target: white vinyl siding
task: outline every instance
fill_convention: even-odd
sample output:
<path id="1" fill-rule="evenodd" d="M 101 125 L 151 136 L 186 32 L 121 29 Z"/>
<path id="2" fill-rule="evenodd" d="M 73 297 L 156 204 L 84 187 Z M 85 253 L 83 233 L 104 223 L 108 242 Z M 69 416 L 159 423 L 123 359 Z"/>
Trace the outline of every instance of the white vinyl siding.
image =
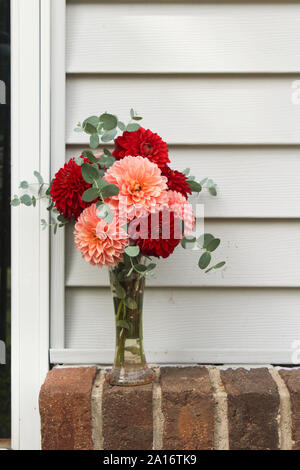
<path id="1" fill-rule="evenodd" d="M 212 177 L 219 185 L 218 199 L 203 193 L 199 200 L 205 202 L 206 230 L 221 237 L 222 245 L 216 253 L 217 260 L 227 260 L 226 270 L 205 275 L 198 269 L 195 252 L 185 252 L 179 247 L 170 259 L 159 262 L 156 276 L 148 281 L 145 302 L 145 344 L 150 362 L 169 363 L 227 362 L 234 363 L 291 363 L 292 342 L 300 337 L 300 106 L 292 103 L 292 83 L 300 78 L 300 1 L 291 3 L 197 2 L 87 2 L 74 0 L 67 3 L 66 64 L 66 159 L 78 155 L 88 144 L 86 137 L 73 132 L 76 123 L 89 115 L 111 110 L 125 121 L 132 106 L 144 117 L 143 125 L 159 133 L 169 143 L 171 166 L 180 169 L 188 167 L 197 178 Z M 109 291 L 107 271 L 94 268 L 85 263 L 74 249 L 72 227 L 66 229 L 65 271 L 65 310 L 63 342 L 52 334 L 51 361 L 57 363 L 110 363 L 113 358 L 113 308 Z"/>

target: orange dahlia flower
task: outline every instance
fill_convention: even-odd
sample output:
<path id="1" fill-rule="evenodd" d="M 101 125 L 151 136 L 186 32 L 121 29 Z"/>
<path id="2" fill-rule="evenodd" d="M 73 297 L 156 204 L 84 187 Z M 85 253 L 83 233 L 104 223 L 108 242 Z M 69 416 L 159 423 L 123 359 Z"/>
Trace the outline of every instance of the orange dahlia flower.
<path id="1" fill-rule="evenodd" d="M 122 229 L 116 215 L 112 224 L 107 224 L 104 220 L 100 220 L 97 216 L 98 210 L 95 203 L 82 212 L 75 226 L 75 232 L 74 230 L 76 248 L 81 252 L 84 259 L 92 265 L 96 265 L 100 267 L 105 266 L 116 266 L 122 259 L 124 250 L 128 243 L 128 234 Z"/>
<path id="2" fill-rule="evenodd" d="M 139 156 L 136 157 L 128 156 L 120 160 L 115 162 L 113 166 L 109 168 L 104 177 L 108 183 L 117 185 L 120 190 L 119 195 L 110 197 L 108 201 L 113 208 L 118 211 L 120 215 L 130 221 L 135 217 L 139 217 L 155 210 L 160 206 L 168 204 L 167 187 L 167 178 L 161 175 L 161 171 L 157 165 L 146 158 Z"/>

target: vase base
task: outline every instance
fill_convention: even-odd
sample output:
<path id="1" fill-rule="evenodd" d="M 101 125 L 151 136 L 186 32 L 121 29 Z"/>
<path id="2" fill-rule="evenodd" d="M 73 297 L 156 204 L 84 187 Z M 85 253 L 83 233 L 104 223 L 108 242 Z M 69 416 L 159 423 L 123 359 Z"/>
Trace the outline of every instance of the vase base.
<path id="1" fill-rule="evenodd" d="M 106 380 L 110 385 L 115 386 L 136 386 L 148 384 L 154 381 L 156 376 L 154 370 L 150 368 L 146 367 L 145 368 L 132 370 L 113 368 L 108 372 L 106 374 Z"/>

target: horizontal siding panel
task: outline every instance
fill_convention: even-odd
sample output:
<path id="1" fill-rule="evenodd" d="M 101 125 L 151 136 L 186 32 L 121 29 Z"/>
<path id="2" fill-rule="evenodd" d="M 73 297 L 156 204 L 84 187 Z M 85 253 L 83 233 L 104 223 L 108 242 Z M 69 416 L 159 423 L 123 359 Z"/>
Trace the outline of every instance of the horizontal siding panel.
<path id="1" fill-rule="evenodd" d="M 215 271 L 205 275 L 198 267 L 197 263 L 200 255 L 198 251 L 185 250 L 179 246 L 171 257 L 166 260 L 159 260 L 155 278 L 148 278 L 148 286 L 207 286 L 296 287 L 300 287 L 300 225 L 298 221 L 263 221 L 227 220 L 208 220 L 205 225 L 205 230 L 221 238 L 222 244 L 214 255 L 216 261 L 226 260 L 228 264 L 224 271 Z M 91 266 L 82 259 L 80 253 L 74 248 L 72 228 L 70 225 L 67 230 L 66 243 L 66 286 L 108 286 L 107 270 Z"/>
<path id="2" fill-rule="evenodd" d="M 243 356 L 249 358 L 245 362 L 262 362 L 270 360 L 270 352 L 277 349 L 277 359 L 282 361 L 288 350 L 292 351 L 292 344 L 299 329 L 299 320 L 300 298 L 297 290 L 282 289 L 164 289 L 146 289 L 144 308 L 145 351 L 156 352 L 155 358 L 150 354 L 148 359 L 160 362 L 205 362 L 209 353 L 209 362 L 239 362 Z M 94 288 L 70 289 L 66 290 L 66 349 L 102 350 L 98 362 L 111 362 L 113 358 L 114 336 L 114 321 L 111 295 L 108 289 Z"/>
<path id="3" fill-rule="evenodd" d="M 285 72 L 300 72 L 300 4 L 282 8 L 282 5 L 205 5 L 201 4 L 184 6 L 172 3 L 168 5 L 159 4 L 151 5 L 117 5 L 89 4 L 70 4 L 67 11 L 67 71 L 74 73 L 116 73 L 120 72 L 139 73 L 166 73 Z"/>
<path id="4" fill-rule="evenodd" d="M 217 218 L 253 217 L 262 218 L 300 218 L 300 147 L 274 147 L 270 148 L 262 147 L 258 148 L 244 147 L 170 147 L 171 166 L 175 169 L 182 170 L 187 167 L 191 168 L 191 173 L 201 180 L 205 177 L 212 177 L 219 187 L 219 194 L 217 198 L 210 196 L 207 191 L 203 192 L 199 200 L 205 204 L 205 217 Z M 68 146 L 67 151 L 67 159 L 73 156 L 78 156 L 84 148 L 80 148 L 76 146 Z"/>
<path id="5" fill-rule="evenodd" d="M 67 143 L 87 144 L 87 136 L 73 132 L 77 122 L 91 115 L 97 114 L 106 110 L 116 112 L 122 120 L 128 120 L 129 109 L 133 107 L 146 117 L 143 125 L 159 132 L 169 144 L 300 144 L 300 107 L 292 103 L 292 81 L 298 77 L 236 77 L 166 76 L 114 76 L 69 76 L 67 83 L 67 118 L 66 137 Z"/>

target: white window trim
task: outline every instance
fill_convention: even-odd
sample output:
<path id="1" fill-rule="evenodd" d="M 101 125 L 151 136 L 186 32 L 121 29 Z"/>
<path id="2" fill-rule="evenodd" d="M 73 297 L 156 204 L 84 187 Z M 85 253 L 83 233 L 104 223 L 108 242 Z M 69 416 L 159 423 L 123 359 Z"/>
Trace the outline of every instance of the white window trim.
<path id="1" fill-rule="evenodd" d="M 40 218 L 47 218 L 46 203 L 41 203 L 37 209 L 21 207 L 12 211 L 12 445 L 13 449 L 32 450 L 40 450 L 40 422 L 38 402 L 39 391 L 49 368 L 49 230 L 41 231 Z M 32 181 L 33 169 L 40 171 L 46 180 L 50 177 L 50 0 L 11 0 L 12 52 L 12 193 L 17 193 L 20 180 Z"/>

